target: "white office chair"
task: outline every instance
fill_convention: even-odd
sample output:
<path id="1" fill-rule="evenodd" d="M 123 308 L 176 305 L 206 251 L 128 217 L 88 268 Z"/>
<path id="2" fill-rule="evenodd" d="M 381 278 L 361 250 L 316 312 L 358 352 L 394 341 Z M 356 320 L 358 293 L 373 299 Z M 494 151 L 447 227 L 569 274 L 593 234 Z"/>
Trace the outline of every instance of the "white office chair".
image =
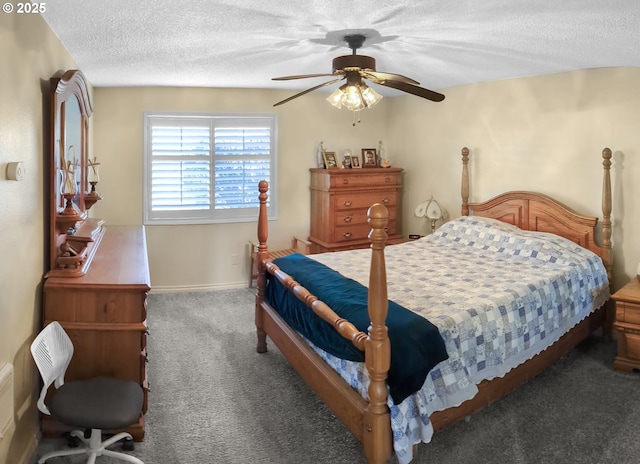
<path id="1" fill-rule="evenodd" d="M 96 457 L 103 455 L 135 464 L 144 464 L 140 459 L 123 453 L 113 451 L 106 448 L 123 439 L 132 440 L 130 433 L 119 433 L 102 442 L 102 429 L 122 429 L 137 422 L 143 406 L 143 393 L 140 385 L 132 381 L 106 377 L 102 377 L 64 383 L 64 375 L 74 353 L 72 341 L 59 323 L 54 321 L 49 324 L 40 332 L 31 345 L 31 351 L 44 383 L 37 405 L 40 411 L 67 425 L 84 429 L 91 429 L 90 439 L 85 439 L 83 430 L 75 430 L 70 433 L 85 444 L 86 448 L 70 449 L 50 452 L 40 458 L 37 463 L 42 464 L 52 457 L 85 454 L 90 455 L 87 464 L 95 464 Z M 55 389 L 49 402 L 49 406 L 45 405 L 45 397 L 50 386 L 55 381 Z"/>

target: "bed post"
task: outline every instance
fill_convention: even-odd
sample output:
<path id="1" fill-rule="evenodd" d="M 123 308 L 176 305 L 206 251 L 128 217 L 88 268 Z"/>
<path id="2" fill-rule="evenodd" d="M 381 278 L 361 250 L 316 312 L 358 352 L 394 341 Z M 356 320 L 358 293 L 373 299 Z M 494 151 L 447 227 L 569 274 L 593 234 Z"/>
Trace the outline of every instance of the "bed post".
<path id="1" fill-rule="evenodd" d="M 369 236 L 372 251 L 368 295 L 368 310 L 371 323 L 368 329 L 368 336 L 365 342 L 365 361 L 370 379 L 370 384 L 368 388 L 369 402 L 365 415 L 364 446 L 368 464 L 379 464 L 388 462 L 391 457 L 392 449 L 390 414 L 387 404 L 387 392 L 386 379 L 390 364 L 390 343 L 385 323 L 388 309 L 386 270 L 384 252 L 384 248 L 387 237 L 386 229 L 388 222 L 388 211 L 382 204 L 375 204 L 368 209 L 368 222 L 372 228 Z"/>
<path id="2" fill-rule="evenodd" d="M 255 309 L 255 322 L 257 334 L 257 353 L 267 353 L 266 334 L 263 323 L 263 310 L 261 305 L 264 300 L 265 289 L 266 285 L 266 277 L 265 270 L 262 264 L 263 260 L 268 257 L 268 248 L 267 244 L 268 232 L 267 210 L 266 205 L 267 200 L 268 182 L 264 180 L 259 182 L 259 211 L 257 231 L 258 245 L 256 259 L 258 264 L 257 289 Z"/>
<path id="3" fill-rule="evenodd" d="M 469 154 L 469 150 L 466 146 L 461 149 L 463 169 L 462 170 L 461 192 L 462 200 L 462 205 L 461 216 L 469 216 L 469 208 L 468 204 L 469 196 L 469 175 L 468 168 Z"/>
<path id="4" fill-rule="evenodd" d="M 612 198 L 610 172 L 612 153 L 611 148 L 605 147 L 602 152 L 603 163 L 603 171 L 602 212 L 603 213 L 602 228 L 602 235 L 601 258 L 604 264 L 608 277 L 610 290 L 612 290 L 612 271 L 613 265 L 612 244 L 611 240 L 612 232 L 611 216 L 612 208 Z M 606 306 L 603 333 L 606 340 L 610 339 L 612 331 L 615 314 L 615 309 L 610 299 Z"/>
<path id="5" fill-rule="evenodd" d="M 602 205 L 603 220 L 602 223 L 602 259 L 606 268 L 610 284 L 612 277 L 612 245 L 611 241 L 612 231 L 611 217 L 612 207 L 612 198 L 610 172 L 612 152 L 609 148 L 604 148 L 602 153 L 604 173 L 603 180 Z"/>

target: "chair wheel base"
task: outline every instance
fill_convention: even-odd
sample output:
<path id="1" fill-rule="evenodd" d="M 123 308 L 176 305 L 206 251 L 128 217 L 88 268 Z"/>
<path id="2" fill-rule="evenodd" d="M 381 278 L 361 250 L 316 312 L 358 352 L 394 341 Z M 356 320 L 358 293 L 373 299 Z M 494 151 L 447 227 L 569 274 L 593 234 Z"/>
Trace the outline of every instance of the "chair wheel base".
<path id="1" fill-rule="evenodd" d="M 64 434 L 65 440 L 66 438 L 67 446 L 70 448 L 78 448 L 81 444 L 82 443 L 80 439 L 76 436 L 70 433 L 71 432 L 67 432 Z"/>
<path id="2" fill-rule="evenodd" d="M 123 440 L 122 445 L 122 449 L 125 451 L 134 451 L 135 447 L 134 440 L 132 439 L 127 438 Z"/>

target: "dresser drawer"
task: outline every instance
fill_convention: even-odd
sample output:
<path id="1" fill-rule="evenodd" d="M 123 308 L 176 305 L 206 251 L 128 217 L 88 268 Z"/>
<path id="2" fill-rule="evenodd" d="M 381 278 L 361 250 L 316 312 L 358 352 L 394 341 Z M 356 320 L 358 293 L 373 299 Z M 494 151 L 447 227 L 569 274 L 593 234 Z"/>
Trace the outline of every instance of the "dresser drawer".
<path id="1" fill-rule="evenodd" d="M 146 317 L 146 292 L 138 291 L 127 291 L 117 288 L 110 291 L 83 291 L 83 289 L 55 289 L 46 289 L 44 297 L 45 319 L 69 322 L 104 323 L 132 323 L 144 321 Z"/>
<path id="2" fill-rule="evenodd" d="M 640 304 L 632 303 L 624 301 L 617 301 L 616 304 L 616 320 L 640 325 Z"/>
<path id="3" fill-rule="evenodd" d="M 400 173 L 388 172 L 378 172 L 376 173 L 366 173 L 344 176 L 331 176 L 330 188 L 349 187 L 360 187 L 365 186 L 369 187 L 374 186 L 382 188 L 386 186 L 393 186 L 400 185 L 401 181 Z"/>
<path id="4" fill-rule="evenodd" d="M 640 361 L 640 335 L 633 333 L 626 333 L 624 334 L 626 349 L 626 357 L 631 359 Z"/>
<path id="5" fill-rule="evenodd" d="M 343 210 L 335 212 L 335 226 L 366 224 L 368 225 L 367 220 L 367 209 L 360 209 L 358 210 Z M 389 221 L 392 221 L 396 219 L 396 208 L 389 208 Z"/>
<path id="6" fill-rule="evenodd" d="M 371 228 L 368 223 L 358 224 L 342 226 L 337 226 L 334 230 L 332 240 L 334 242 L 343 242 L 347 241 L 367 239 Z M 388 235 L 392 235 L 397 233 L 396 221 L 390 221 L 386 230 Z"/>
<path id="7" fill-rule="evenodd" d="M 393 207 L 397 204 L 398 192 L 393 190 L 383 191 L 365 193 L 342 193 L 334 196 L 334 210 L 337 211 L 357 209 L 365 209 L 365 214 L 367 209 L 377 202 L 388 207 Z"/>

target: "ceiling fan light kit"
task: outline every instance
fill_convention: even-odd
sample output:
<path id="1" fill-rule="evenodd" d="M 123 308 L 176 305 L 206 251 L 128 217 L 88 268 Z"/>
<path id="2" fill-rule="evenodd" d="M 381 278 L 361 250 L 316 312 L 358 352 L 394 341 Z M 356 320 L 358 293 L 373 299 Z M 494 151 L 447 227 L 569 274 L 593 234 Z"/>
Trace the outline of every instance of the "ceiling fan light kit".
<path id="1" fill-rule="evenodd" d="M 346 83 L 339 87 L 327 98 L 328 102 L 339 109 L 344 107 L 354 113 L 354 126 L 356 119 L 356 113 L 366 108 L 371 108 L 381 100 L 382 96 L 362 81 L 367 78 L 376 84 L 396 89 L 436 102 L 442 101 L 445 97 L 439 93 L 419 87 L 419 82 L 402 75 L 381 72 L 377 72 L 375 59 L 368 56 L 356 54 L 356 50 L 363 46 L 366 37 L 360 34 L 346 35 L 344 40 L 352 50 L 352 55 L 339 56 L 333 59 L 333 72 L 329 74 L 313 74 L 278 77 L 272 80 L 289 80 L 316 77 L 331 76 L 337 78 L 303 91 L 273 105 L 280 105 L 319 88 L 330 85 L 340 80 L 346 79 Z"/>
<path id="2" fill-rule="evenodd" d="M 359 82 L 354 84 L 344 84 L 333 92 L 326 100 L 338 109 L 344 107 L 352 111 L 360 111 L 365 108 L 370 108 L 377 104 L 383 97 L 374 90 L 363 83 Z"/>

